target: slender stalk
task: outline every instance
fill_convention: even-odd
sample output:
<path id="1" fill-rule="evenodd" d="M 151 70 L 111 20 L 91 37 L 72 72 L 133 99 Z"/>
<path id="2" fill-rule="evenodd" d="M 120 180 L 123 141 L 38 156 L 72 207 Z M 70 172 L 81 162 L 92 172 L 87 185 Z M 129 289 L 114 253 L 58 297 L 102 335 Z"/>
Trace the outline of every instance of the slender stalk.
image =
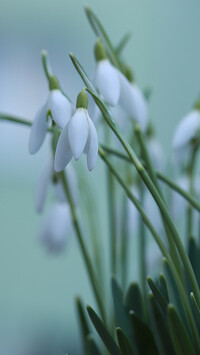
<path id="1" fill-rule="evenodd" d="M 122 214 L 121 233 L 121 249 L 120 247 L 121 255 L 121 279 L 122 289 L 125 289 L 127 285 L 128 261 L 128 243 L 129 237 L 127 225 L 127 199 L 125 195 L 122 202 L 123 209 L 122 207 Z"/>
<path id="2" fill-rule="evenodd" d="M 99 287 L 97 282 L 96 277 L 90 258 L 86 247 L 84 241 L 78 220 L 74 204 L 68 186 L 66 178 L 64 171 L 63 170 L 60 174 L 60 175 L 64 189 L 65 192 L 70 206 L 72 218 L 77 238 L 87 269 L 88 273 L 93 289 L 99 309 L 100 313 L 105 324 L 106 322 L 104 304 L 101 298 L 100 299 Z"/>
<path id="3" fill-rule="evenodd" d="M 140 275 L 142 294 L 143 294 L 145 317 L 147 314 L 147 297 L 146 278 L 147 274 L 146 263 L 146 235 L 145 226 L 141 217 L 140 215 L 139 222 L 139 257 Z M 140 183 L 140 188 L 139 186 L 140 194 L 140 203 L 143 207 L 144 203 L 144 187 L 141 181 Z"/>
<path id="4" fill-rule="evenodd" d="M 44 49 L 41 54 L 42 56 L 42 61 L 45 74 L 47 79 L 49 80 L 53 75 L 53 74 L 50 64 L 48 57 L 48 54 Z"/>
<path id="5" fill-rule="evenodd" d="M 112 172 L 115 177 L 119 183 L 125 191 L 128 197 L 134 204 L 138 210 L 145 224 L 151 233 L 154 239 L 158 245 L 162 253 L 167 260 L 171 268 L 175 278 L 184 306 L 188 322 L 192 332 L 197 349 L 200 351 L 200 341 L 198 333 L 192 312 L 191 313 L 190 305 L 188 300 L 187 293 L 186 293 L 179 275 L 169 254 L 165 245 L 151 223 L 143 209 L 140 203 L 130 190 L 127 185 L 122 179 L 118 173 L 113 165 L 111 164 L 102 148 L 99 148 L 99 154 L 108 167 Z"/>
<path id="6" fill-rule="evenodd" d="M 109 213 L 108 212 L 109 218 L 109 226 L 110 246 L 110 250 L 111 272 L 114 276 L 116 274 L 117 248 L 117 239 L 116 218 L 116 208 L 115 210 L 116 203 L 115 182 L 113 176 L 109 169 L 106 169 L 107 191 L 107 197 Z M 105 124 L 105 139 L 107 144 L 111 143 L 110 142 L 110 133 L 111 133 L 107 126 Z"/>
<path id="7" fill-rule="evenodd" d="M 158 179 L 166 184 L 174 190 L 176 191 L 185 199 L 197 210 L 200 212 L 200 203 L 192 196 L 186 191 L 183 189 L 172 180 L 160 172 L 159 171 L 155 171 L 156 176 Z M 121 152 L 118 151 L 114 149 L 101 144 L 101 147 L 109 154 L 115 155 L 115 156 L 128 162 L 129 163 L 131 163 L 131 161 L 130 157 Z"/>
<path id="8" fill-rule="evenodd" d="M 140 127 L 138 123 L 136 124 L 135 125 L 135 133 L 138 139 L 140 145 L 142 156 L 146 164 L 146 167 L 148 171 L 149 175 L 159 194 L 163 201 L 164 203 L 164 199 L 158 183 L 156 175 L 146 146 L 146 142 L 145 141 Z M 174 244 L 172 236 L 164 217 L 162 213 L 161 214 L 161 215 L 166 234 L 169 245 L 170 251 L 172 255 L 172 258 L 181 277 L 182 277 L 182 281 L 184 282 L 184 280 L 181 265 L 179 256 L 177 252 L 176 248 L 174 248 Z"/>
<path id="9" fill-rule="evenodd" d="M 165 204 L 162 199 L 159 193 L 155 187 L 140 161 L 132 149 L 118 126 L 110 114 L 107 108 L 98 96 L 92 92 L 88 89 L 91 94 L 95 100 L 103 115 L 107 123 L 113 131 L 118 138 L 125 150 L 128 154 L 132 162 L 140 176 L 143 181 L 149 190 L 158 206 L 165 219 L 169 229 L 172 235 L 174 243 L 174 248 L 178 247 L 177 248 L 183 264 L 185 268 L 192 286 L 199 308 L 200 306 L 200 296 L 199 287 L 191 264 L 183 244 L 174 224 Z"/>
<path id="10" fill-rule="evenodd" d="M 196 144 L 193 149 L 192 154 L 192 156 L 188 166 L 189 185 L 189 192 L 190 196 L 193 196 L 194 194 L 194 179 L 195 165 L 198 149 L 198 145 Z M 187 211 L 187 244 L 189 247 L 189 240 L 192 235 L 193 231 L 192 229 L 193 223 L 193 212 L 191 204 L 188 204 Z"/>

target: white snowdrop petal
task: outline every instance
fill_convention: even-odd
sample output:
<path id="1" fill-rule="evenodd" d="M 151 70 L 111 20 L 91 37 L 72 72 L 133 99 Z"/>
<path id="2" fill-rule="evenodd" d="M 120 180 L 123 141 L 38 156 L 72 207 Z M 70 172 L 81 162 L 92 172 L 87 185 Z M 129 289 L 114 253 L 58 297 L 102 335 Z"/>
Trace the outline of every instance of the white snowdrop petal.
<path id="1" fill-rule="evenodd" d="M 153 165 L 156 170 L 163 170 L 164 166 L 164 154 L 162 148 L 159 143 L 155 138 L 150 138 L 149 140 L 148 138 L 147 145 L 150 157 L 152 161 Z"/>
<path id="2" fill-rule="evenodd" d="M 70 119 L 72 114 L 72 106 L 68 99 L 62 94 L 60 90 L 52 90 L 49 95 L 48 104 L 48 110 L 50 110 L 54 121 L 60 128 L 64 128 L 64 127 Z"/>
<path id="3" fill-rule="evenodd" d="M 191 139 L 195 137 L 197 130 L 200 129 L 200 112 L 197 110 L 193 110 L 181 120 L 176 129 L 173 139 L 173 144 L 172 142 L 173 149 L 177 149 L 185 145 L 190 142 Z"/>
<path id="4" fill-rule="evenodd" d="M 110 62 L 106 59 L 99 61 L 97 64 L 95 73 L 94 78 L 94 83 L 97 88 L 99 91 L 102 97 L 106 102 L 112 106 L 118 105 L 117 104 L 119 99 L 120 93 L 120 84 L 119 79 L 117 73 L 115 69 Z"/>
<path id="5" fill-rule="evenodd" d="M 50 209 L 45 217 L 40 231 L 39 238 L 42 243 L 46 249 L 50 252 L 57 252 L 61 251 L 64 247 L 68 237 L 71 231 L 71 218 L 70 213 L 69 206 L 64 203 L 55 203 Z"/>
<path id="6" fill-rule="evenodd" d="M 28 145 L 29 152 L 30 154 L 34 154 L 38 151 L 42 144 L 45 138 L 47 130 L 47 126 L 48 124 L 46 115 L 47 111 L 47 109 L 46 102 L 38 111 L 35 117 L 31 128 L 29 140 L 29 147 Z"/>
<path id="7" fill-rule="evenodd" d="M 42 211 L 47 192 L 48 187 L 53 171 L 53 166 L 52 159 L 48 159 L 42 167 L 42 168 L 39 174 L 37 183 L 36 187 L 35 198 L 35 207 L 37 212 L 39 213 Z"/>
<path id="8" fill-rule="evenodd" d="M 90 171 L 94 169 L 96 162 L 98 154 L 98 138 L 97 134 L 96 129 L 91 119 L 88 116 L 89 128 L 88 146 L 87 153 L 87 162 L 88 170 Z"/>
<path id="9" fill-rule="evenodd" d="M 57 145 L 55 154 L 54 167 L 55 171 L 58 172 L 62 171 L 65 168 L 72 158 L 72 154 L 69 143 L 68 138 L 68 123 L 64 128 L 61 133 L 60 137 L 59 137 Z"/>
<path id="10" fill-rule="evenodd" d="M 120 92 L 120 97 L 119 102 L 121 105 L 126 111 L 130 117 L 132 119 L 140 124 L 142 131 L 145 131 L 147 126 L 148 116 L 147 104 L 143 94 L 141 90 L 134 84 L 130 83 L 126 77 L 119 71 L 116 69 L 117 72 L 120 80 L 121 91 Z"/>
<path id="11" fill-rule="evenodd" d="M 72 117 L 68 124 L 68 138 L 70 147 L 75 160 L 78 160 L 83 152 L 85 148 L 87 140 L 88 139 L 89 127 L 87 119 L 87 112 L 86 110 L 82 108 L 78 108 L 75 113 Z"/>

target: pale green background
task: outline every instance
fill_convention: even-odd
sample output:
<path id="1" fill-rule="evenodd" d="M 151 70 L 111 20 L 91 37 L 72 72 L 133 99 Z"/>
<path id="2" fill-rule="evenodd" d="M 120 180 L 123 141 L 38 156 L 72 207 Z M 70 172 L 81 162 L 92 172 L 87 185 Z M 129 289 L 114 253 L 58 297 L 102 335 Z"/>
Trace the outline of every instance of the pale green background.
<path id="1" fill-rule="evenodd" d="M 48 154 L 47 143 L 36 156 L 29 156 L 27 150 L 29 129 L 0 122 L 0 213 L 1 217 L 0 260 L 0 344 L 6 343 L 15 344 L 16 339 L 22 339 L 22 343 L 31 338 L 33 333 L 36 337 L 50 335 L 56 350 L 51 352 L 59 354 L 73 349 L 73 342 L 78 346 L 80 339 L 78 333 L 74 301 L 74 295 L 81 294 L 84 298 L 84 302 L 94 304 L 77 244 L 72 237 L 69 247 L 61 256 L 48 256 L 37 242 L 36 236 L 40 219 L 35 213 L 33 204 L 35 183 L 40 165 Z M 200 23 L 199 18 L 200 4 L 198 0 L 187 1 L 179 0 L 161 1 L 155 0 L 119 1 L 113 0 L 88 1 L 88 3 L 99 16 L 115 45 L 127 30 L 132 32 L 132 37 L 124 53 L 124 57 L 133 68 L 138 85 L 142 88 L 152 87 L 153 93 L 150 102 L 150 115 L 156 126 L 157 132 L 165 150 L 169 153 L 174 128 L 181 117 L 189 111 L 200 92 Z M 35 113 L 47 95 L 47 86 L 42 69 L 39 52 L 44 48 L 48 50 L 54 70 L 60 79 L 61 85 L 74 100 L 82 84 L 71 64 L 68 55 L 69 50 L 74 52 L 90 75 L 94 71 L 93 46 L 95 38 L 84 13 L 82 1 L 52 0 L 37 0 L 33 1 L 23 0 L 0 0 L 0 111 L 8 112 L 32 119 Z M 97 171 L 87 176 L 91 184 L 99 178 L 100 162 L 98 162 Z M 101 231 L 105 229 L 105 210 L 101 222 Z M 65 339 L 65 345 L 59 350 L 60 338 Z M 76 354 L 78 350 L 72 350 L 70 354 Z M 103 206 L 100 199 L 99 209 Z M 98 190 L 97 198 L 102 194 Z"/>

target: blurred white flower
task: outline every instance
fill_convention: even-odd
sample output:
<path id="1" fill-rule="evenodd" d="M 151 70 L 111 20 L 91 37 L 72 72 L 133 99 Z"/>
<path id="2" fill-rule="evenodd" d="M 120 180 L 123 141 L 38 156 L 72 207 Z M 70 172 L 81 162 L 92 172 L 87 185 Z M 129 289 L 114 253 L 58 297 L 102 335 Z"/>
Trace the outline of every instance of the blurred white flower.
<path id="1" fill-rule="evenodd" d="M 164 154 L 161 146 L 157 140 L 153 137 L 151 137 L 147 139 L 147 146 L 149 155 L 152 161 L 153 165 L 156 170 L 158 170 L 162 171 L 164 167 Z"/>
<path id="2" fill-rule="evenodd" d="M 186 155 L 190 153 L 191 148 L 190 143 L 191 143 L 193 139 L 199 137 L 200 129 L 200 111 L 196 109 L 194 109 L 180 121 L 175 131 L 172 144 L 173 149 L 174 153 L 175 162 L 180 163 Z"/>
<path id="3" fill-rule="evenodd" d="M 55 171 L 59 172 L 65 168 L 72 158 L 73 155 L 75 160 L 79 159 L 83 152 L 87 154 L 87 165 L 89 170 L 93 170 L 95 166 L 98 154 L 98 138 L 97 134 L 96 129 L 87 111 L 88 101 L 87 95 L 84 90 L 78 95 L 77 102 L 77 108 L 74 114 L 70 120 L 66 125 L 62 131 L 58 141 L 56 149 L 54 165 Z"/>
<path id="4" fill-rule="evenodd" d="M 134 121 L 139 123 L 143 132 L 147 129 L 148 115 L 147 104 L 143 94 L 136 84 L 129 82 L 129 80 L 117 69 L 116 68 L 120 82 L 120 93 L 119 104 L 124 108 L 128 115 L 130 119 Z"/>
<path id="5" fill-rule="evenodd" d="M 50 208 L 43 221 L 39 235 L 39 241 L 43 244 L 47 251 L 52 253 L 59 252 L 63 249 L 70 235 L 72 226 L 71 215 L 69 206 L 65 203 L 56 203 Z"/>
<path id="6" fill-rule="evenodd" d="M 99 91 L 103 100 L 107 102 L 109 105 L 114 106 L 118 103 L 120 95 L 120 83 L 118 75 L 115 68 L 109 61 L 108 59 L 102 59 L 104 60 L 99 60 L 97 63 L 95 72 L 94 77 L 94 84 Z"/>
<path id="7" fill-rule="evenodd" d="M 55 178 L 53 166 L 53 162 L 52 158 L 49 158 L 42 167 L 39 174 L 35 194 L 35 208 L 38 213 L 42 212 L 47 193 L 48 188 L 51 184 L 54 189 L 55 195 L 58 201 L 63 202 L 67 201 L 65 192 L 61 181 L 57 175 L 55 180 Z M 77 179 L 73 169 L 72 164 L 65 172 L 67 179 L 72 198 L 75 204 L 77 204 L 77 196 L 78 192 Z"/>
<path id="8" fill-rule="evenodd" d="M 45 138 L 48 126 L 48 118 L 52 118 L 53 120 L 59 128 L 63 128 L 70 118 L 72 114 L 72 106 L 66 97 L 62 94 L 60 90 L 56 89 L 50 91 L 47 100 L 41 107 L 38 111 L 34 119 L 31 129 L 29 140 L 29 153 L 32 154 L 36 153 L 42 145 Z"/>
<path id="9" fill-rule="evenodd" d="M 171 213 L 174 219 L 177 219 L 183 217 L 187 210 L 188 203 L 187 200 L 174 190 L 172 190 L 171 201 Z M 180 187 L 187 192 L 189 192 L 189 189 L 190 183 L 188 175 L 183 175 L 176 179 L 176 184 Z M 200 200 L 200 180 L 196 178 L 194 181 L 194 187 L 195 195 L 196 199 Z M 194 213 L 199 216 L 199 212 L 195 210 L 194 209 Z"/>

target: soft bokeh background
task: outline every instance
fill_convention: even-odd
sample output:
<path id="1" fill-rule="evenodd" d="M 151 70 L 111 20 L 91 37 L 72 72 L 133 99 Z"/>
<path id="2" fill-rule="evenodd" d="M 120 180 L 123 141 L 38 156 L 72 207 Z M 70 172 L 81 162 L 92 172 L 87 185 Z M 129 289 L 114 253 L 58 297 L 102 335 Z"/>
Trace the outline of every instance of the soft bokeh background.
<path id="1" fill-rule="evenodd" d="M 84 297 L 84 303 L 94 304 L 77 244 L 74 238 L 69 242 L 68 247 L 61 256 L 48 256 L 38 243 L 36 236 L 41 218 L 36 215 L 33 204 L 35 183 L 39 168 L 48 153 L 48 146 L 47 142 L 36 156 L 29 156 L 27 150 L 29 129 L 6 123 L 0 122 L 0 214 L 1 218 L 0 229 L 1 233 L 0 244 L 0 353 L 5 354 L 21 354 L 25 345 L 31 343 L 49 346 L 48 354 L 61 354 L 68 351 L 72 354 L 80 353 L 80 344 L 73 296 L 80 294 Z M 150 102 L 150 115 L 156 126 L 159 139 L 168 155 L 174 128 L 180 118 L 189 111 L 194 101 L 200 93 L 200 48 L 199 44 L 200 24 L 199 18 L 200 4 L 198 0 L 187 2 L 179 0 L 163 2 L 157 0 L 91 1 L 87 2 L 100 18 L 115 45 L 129 29 L 133 35 L 124 52 L 124 56 L 133 68 L 137 82 L 141 88 L 152 87 L 153 93 Z M 48 50 L 54 71 L 59 78 L 63 89 L 75 100 L 76 95 L 82 84 L 71 64 L 68 55 L 69 50 L 74 52 L 90 75 L 94 68 L 93 52 L 94 36 L 83 10 L 83 2 L 79 0 L 37 0 L 33 1 L 21 0 L 0 0 L 0 111 L 15 114 L 31 120 L 47 94 L 47 85 L 41 65 L 40 53 L 43 48 Z M 106 229 L 106 219 L 100 196 L 102 191 L 97 191 L 98 209 L 102 214 L 101 233 Z M 96 185 L 100 175 L 101 165 L 99 161 L 96 171 L 88 176 L 89 183 Z M 40 354 L 36 348 L 32 354 Z"/>

